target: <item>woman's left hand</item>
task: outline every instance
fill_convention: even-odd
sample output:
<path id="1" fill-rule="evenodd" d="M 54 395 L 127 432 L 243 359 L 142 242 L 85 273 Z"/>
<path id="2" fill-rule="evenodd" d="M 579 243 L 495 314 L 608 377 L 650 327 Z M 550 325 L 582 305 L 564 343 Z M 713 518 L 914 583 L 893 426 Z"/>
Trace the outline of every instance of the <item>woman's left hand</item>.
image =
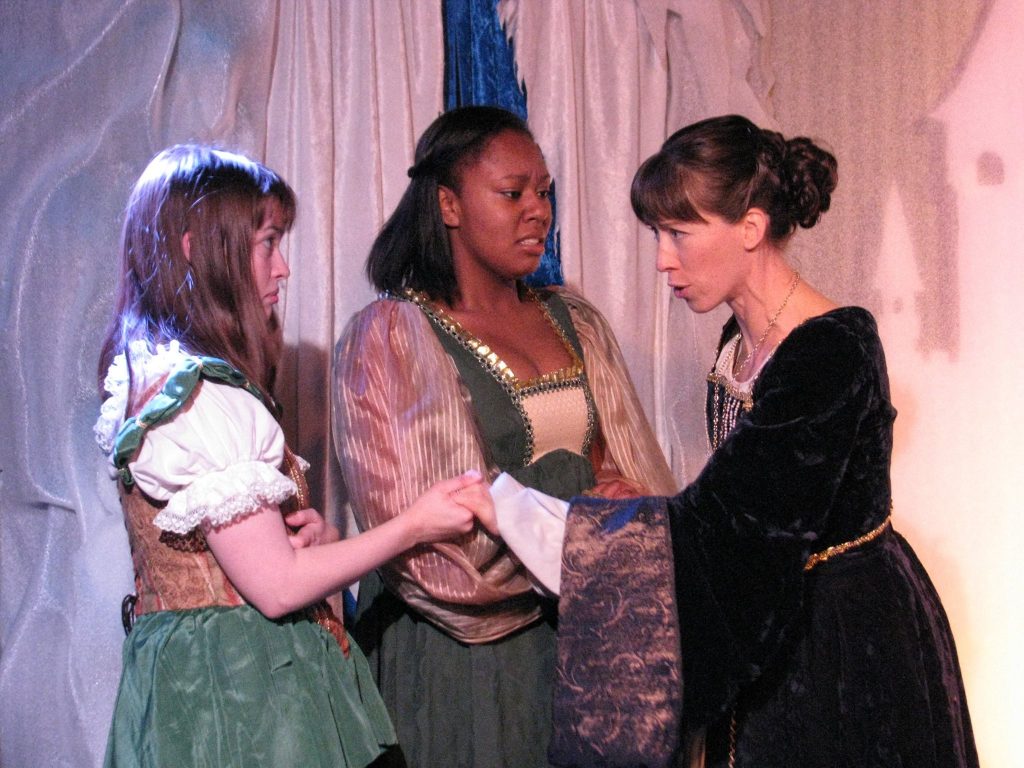
<path id="1" fill-rule="evenodd" d="M 327 522 L 317 510 L 310 508 L 293 511 L 284 517 L 284 521 L 290 530 L 289 541 L 293 549 L 300 549 L 310 546 L 328 543 L 340 540 L 340 533 L 335 526 Z"/>
<path id="2" fill-rule="evenodd" d="M 453 499 L 458 503 L 471 511 L 478 522 L 489 532 L 496 537 L 500 536 L 497 520 L 495 506 L 489 490 L 489 484 L 485 482 L 480 483 L 462 489 L 453 494 Z"/>

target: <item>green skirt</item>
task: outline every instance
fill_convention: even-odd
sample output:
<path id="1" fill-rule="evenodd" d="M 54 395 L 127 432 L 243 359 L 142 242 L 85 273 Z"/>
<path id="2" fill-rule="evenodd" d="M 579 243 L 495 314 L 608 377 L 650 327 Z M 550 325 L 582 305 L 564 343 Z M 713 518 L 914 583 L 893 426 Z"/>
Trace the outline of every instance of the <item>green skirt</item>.
<path id="1" fill-rule="evenodd" d="M 544 617 L 528 627 L 492 643 L 469 645 L 455 640 L 431 624 L 385 588 L 376 573 L 370 573 L 360 583 L 359 603 L 361 615 L 351 631 L 364 648 L 396 728 L 405 763 L 410 768 L 535 768 L 548 767 L 547 748 L 551 732 L 552 694 L 555 666 L 555 606 L 549 602 Z"/>
<path id="2" fill-rule="evenodd" d="M 354 643 L 346 660 L 333 636 L 312 622 L 298 617 L 271 622 L 250 606 L 158 612 L 141 616 L 124 643 L 122 675 L 105 759 L 105 766 L 345 766 L 356 768 L 367 766 L 395 742 L 396 736 L 361 651 Z"/>

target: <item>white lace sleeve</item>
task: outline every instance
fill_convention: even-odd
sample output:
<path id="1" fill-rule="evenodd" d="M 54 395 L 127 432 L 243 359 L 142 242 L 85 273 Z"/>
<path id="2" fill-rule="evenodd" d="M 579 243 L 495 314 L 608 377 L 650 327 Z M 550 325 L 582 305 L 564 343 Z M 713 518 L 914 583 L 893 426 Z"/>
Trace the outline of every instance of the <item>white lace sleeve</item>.
<path id="1" fill-rule="evenodd" d="M 284 455 L 284 437 L 279 425 L 261 403 L 243 389 L 203 380 L 191 403 L 168 422 L 151 428 L 145 435 L 137 458 L 128 465 L 139 488 L 154 499 L 168 502 L 153 520 L 159 528 L 183 535 L 200 524 L 221 525 L 254 512 L 266 504 L 278 504 L 296 492 L 295 483 L 278 470 Z"/>

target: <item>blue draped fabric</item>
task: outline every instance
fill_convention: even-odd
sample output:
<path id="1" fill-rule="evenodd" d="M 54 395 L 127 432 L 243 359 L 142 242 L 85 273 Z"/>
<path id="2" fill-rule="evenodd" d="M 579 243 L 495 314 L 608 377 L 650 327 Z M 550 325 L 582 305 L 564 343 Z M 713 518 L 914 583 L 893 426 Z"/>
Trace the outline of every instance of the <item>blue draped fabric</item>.
<path id="1" fill-rule="evenodd" d="M 497 0 L 443 0 L 443 12 L 445 43 L 445 109 L 452 109 L 462 105 L 481 104 L 500 106 L 526 119 L 527 112 L 525 85 L 517 79 L 512 45 L 501 27 L 497 12 Z M 525 282 L 537 286 L 562 284 L 559 236 L 553 223 L 539 267 Z M 558 221 L 553 186 L 551 198 L 553 222 Z"/>

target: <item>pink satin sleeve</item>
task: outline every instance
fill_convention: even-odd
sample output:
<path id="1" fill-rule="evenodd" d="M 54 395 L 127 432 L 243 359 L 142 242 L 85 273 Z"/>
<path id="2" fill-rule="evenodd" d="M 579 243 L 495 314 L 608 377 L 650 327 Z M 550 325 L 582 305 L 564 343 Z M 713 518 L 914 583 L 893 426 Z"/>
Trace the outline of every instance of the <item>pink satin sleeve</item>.
<path id="1" fill-rule="evenodd" d="M 570 290 L 561 287 L 557 292 L 568 308 L 583 349 L 585 366 L 597 408 L 599 422 L 606 448 L 603 469 L 610 470 L 642 486 L 650 495 L 674 495 L 680 487 L 670 470 L 639 401 L 614 334 L 599 311 L 584 299 Z"/>
<path id="2" fill-rule="evenodd" d="M 453 363 L 441 347 L 421 310 L 409 302 L 382 299 L 373 303 L 353 317 L 336 348 L 333 398 L 334 440 L 355 518 L 363 531 L 400 514 L 432 484 L 474 468 L 491 478 L 495 473 L 486 461 L 470 405 Z M 534 621 L 540 614 L 529 579 L 502 542 L 478 528 L 457 542 L 418 546 L 381 568 L 385 583 L 407 603 L 456 639 L 470 643 L 487 642 L 504 636 Z"/>

